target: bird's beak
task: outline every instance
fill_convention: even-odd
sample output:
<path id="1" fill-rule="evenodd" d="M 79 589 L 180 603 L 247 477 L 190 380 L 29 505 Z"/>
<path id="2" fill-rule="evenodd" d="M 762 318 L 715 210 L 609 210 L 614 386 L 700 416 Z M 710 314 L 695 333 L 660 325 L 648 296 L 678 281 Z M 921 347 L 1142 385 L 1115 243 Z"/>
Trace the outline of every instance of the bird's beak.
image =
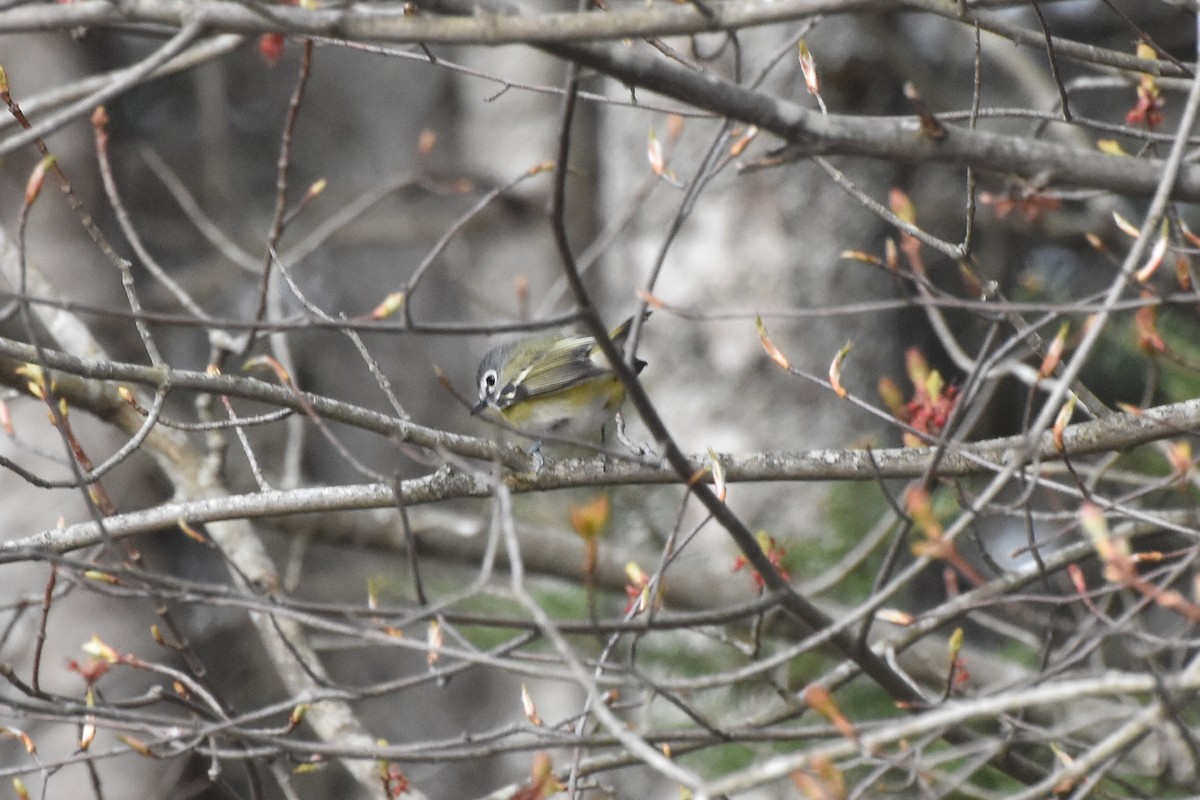
<path id="1" fill-rule="evenodd" d="M 471 409 L 470 414 L 472 416 L 476 416 L 482 412 L 488 405 L 488 404 L 486 399 L 482 399 Z"/>

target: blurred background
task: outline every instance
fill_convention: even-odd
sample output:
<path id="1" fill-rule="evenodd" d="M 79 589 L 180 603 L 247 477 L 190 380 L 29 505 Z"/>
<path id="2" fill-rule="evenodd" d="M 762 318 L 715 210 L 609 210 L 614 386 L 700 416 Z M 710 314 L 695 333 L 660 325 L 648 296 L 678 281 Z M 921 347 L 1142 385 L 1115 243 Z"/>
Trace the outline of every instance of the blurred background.
<path id="1" fill-rule="evenodd" d="M 657 307 L 639 345 L 645 386 L 684 451 L 743 453 L 899 445 L 900 432 L 821 386 L 782 371 L 763 354 L 753 318 L 761 314 L 775 343 L 799 369 L 823 376 L 839 347 L 855 342 L 841 377 L 851 394 L 879 407 L 878 381 L 887 376 L 909 393 L 904 353 L 914 347 L 953 386 L 963 377 L 918 308 L 885 303 L 913 296 L 911 284 L 844 251 L 883 255 L 897 232 L 807 159 L 770 169 L 747 169 L 781 144 L 761 133 L 735 158 L 729 151 L 748 131 L 695 109 L 585 71 L 569 161 L 568 227 L 594 301 L 610 326 L 634 312 L 652 274 Z M 318 180 L 326 183 L 287 225 L 276 252 L 304 300 L 277 278 L 272 285 L 271 318 L 300 318 L 307 302 L 333 317 L 361 318 L 424 270 L 407 306 L 414 324 L 496 326 L 572 312 L 547 216 L 553 173 L 527 174 L 557 155 L 564 64 L 527 46 L 354 47 L 318 41 L 293 131 L 287 175 L 289 208 Z M 161 267 L 209 316 L 245 320 L 254 315 L 276 197 L 280 146 L 302 59 L 301 42 L 248 38 L 185 70 L 144 82 L 107 103 L 112 169 L 132 224 Z M 938 115 L 970 109 L 975 73 L 972 28 L 930 15 L 898 12 L 835 15 L 739 32 L 736 44 L 717 34 L 668 39 L 681 60 L 726 77 L 764 75 L 762 91 L 812 108 L 794 52 L 801 32 L 815 57 L 830 114 L 911 115 L 902 87 L 911 81 Z M 1140 221 L 1141 203 L 1098 192 L 1058 192 L 1054 207 L 1037 207 L 1038 188 L 999 175 L 980 174 L 972 269 L 1013 300 L 1064 304 L 1106 289 L 1128 240 L 1113 224 L 1113 211 Z M 314 602 L 363 604 L 370 584 L 386 604 L 411 604 L 413 589 L 394 511 L 280 518 L 260 530 L 291 594 Z M 886 506 L 880 492 L 816 482 L 734 485 L 729 499 L 750 529 L 767 531 L 788 545 L 792 578 L 809 580 L 868 532 Z M 478 666 L 463 676 L 359 700 L 354 706 L 372 734 L 393 744 L 463 737 L 521 724 L 520 678 Z M 479 356 L 501 336 L 404 331 L 366 331 L 361 338 L 414 423 L 453 432 L 496 438 L 437 381 L 439 367 L 470 398 Z M 0 57 L 15 96 L 36 124 L 51 93 L 136 62 L 163 43 L 160 29 L 4 33 L 0 27 Z M 100 309 L 127 309 L 120 280 L 56 189 L 46 191 L 31 213 L 28 258 L 58 298 Z M 67 666 L 93 632 L 126 651 L 168 659 L 145 635 L 156 616 L 147 601 L 77 588 L 55 603 L 48 628 L 42 685 L 78 697 L 83 683 Z M 199 602 L 177 604 L 179 619 L 230 706 L 244 711 L 286 697 L 238 608 Z M 1054 34 L 1130 53 L 1139 29 L 1169 54 L 1191 61 L 1194 42 L 1187 13 L 1167 3 L 1077 1 L 1042 5 Z M 352 341 L 336 330 L 309 327 L 262 340 L 253 351 L 281 357 L 301 388 L 384 413 L 395 413 Z M 532 547 L 533 583 L 555 613 L 588 617 L 568 511 L 597 493 L 576 490 L 517 498 L 516 515 Z M 893 187 L 908 193 L 920 227 L 953 243 L 963 239 L 967 186 L 962 168 L 847 158 L 830 159 L 865 194 L 885 204 Z M 476 575 L 490 512 L 485 500 L 412 509 L 429 595 L 447 597 Z M 275 488 L 363 483 L 368 478 L 301 417 L 247 432 L 264 475 Z M 1106 401 L 1145 405 L 1196 396 L 1190 364 L 1149 365 L 1126 313 L 1083 379 Z M 81 200 L 132 267 L 144 307 L 171 315 L 191 314 L 134 253 L 103 194 L 86 114 L 46 138 Z M 619 567 L 625 555 L 654 559 L 671 530 L 689 531 L 705 518 L 698 505 L 682 509 L 679 488 L 623 487 L 614 491 L 604 562 Z M 1061 98 L 1043 52 L 984 35 L 981 66 L 983 108 L 1056 112 Z M 228 797 L 209 777 L 209 759 L 197 755 L 157 760 L 125 756 L 94 763 L 108 797 Z M 405 774 L 429 798 L 474 798 L 527 779 L 531 756 L 521 750 L 444 763 L 414 759 Z M 710 525 L 679 558 L 676 604 L 753 599 L 752 581 L 730 576 L 737 550 Z M 36 489 L 10 471 L 0 471 L 0 530 L 10 539 L 88 518 L 77 491 Z M 420 652 L 363 647 L 345 638 L 317 633 L 314 642 L 337 685 L 365 686 L 427 669 Z M 2 566 L 10 604 L 0 660 L 28 667 L 47 566 Z M 0 454 L 59 480 L 70 476 L 42 405 L 9 394 L 16 435 L 0 442 Z M 1134 100 L 1131 82 L 1064 59 L 1058 63 L 1076 117 L 1121 123 Z M 210 549 L 172 531 L 138 539 L 149 568 L 190 580 L 221 582 L 226 566 Z M 406 479 L 429 473 L 432 461 L 362 429 L 330 424 L 330 432 L 369 469 Z M 120 512 L 165 503 L 175 491 L 150 458 L 133 457 L 108 475 L 104 485 Z M 167 363 L 200 372 L 214 359 L 212 326 L 156 323 L 150 327 Z M 969 436 L 983 438 L 1020 431 L 1029 388 L 1015 381 L 1000 384 Z M 25 146 L 5 154 L 0 169 L 0 222 L 12 242 L 25 181 L 40 156 Z M 148 363 L 136 330 L 126 316 L 80 313 L 97 342 L 116 361 Z M 980 126 L 1090 149 L 1095 131 L 995 113 Z M 601 775 L 612 797 L 674 796 L 671 785 L 642 768 Z M 11 724 L 35 735 L 41 753 L 70 753 L 78 731 L 9 710 Z M 579 712 L 582 692 L 550 680 L 536 691 L 542 718 L 556 723 Z M 295 777 L 302 797 L 350 797 L 359 791 L 340 768 Z M 90 776 L 80 764 L 25 779 L 51 796 L 81 796 Z M 256 491 L 249 464 L 230 434 L 222 475 L 231 492 Z M 80 414 L 77 426 L 97 462 L 121 445 L 121 436 Z M 958 263 L 926 250 L 930 282 L 966 295 Z M 1163 312 L 1162 329 L 1172 344 L 1196 341 L 1193 307 Z M 973 348 L 987 331 L 979 315 L 947 312 L 956 337 Z M 679 184 L 705 183 L 694 195 L 652 172 L 646 155 L 653 138 Z M 104 679 L 109 696 L 135 695 L 149 680 L 125 670 Z M 627 599 L 609 583 L 595 599 L 604 617 L 619 616 Z M 1037 17 L 1025 8 L 995 11 L 1008 23 L 1039 31 Z M 167 416 L 194 419 L 194 395 L 171 395 Z M 664 646 L 646 659 L 678 667 L 684 652 Z M 243 771 L 226 767 L 229 790 L 251 797 Z M 0 764 L 22 760 L 19 741 L 0 742 Z M 25 340 L 18 315 L 8 315 L 0 335 Z M 720 660 L 718 644 L 699 638 L 689 646 Z M 1183 101 L 1177 93 L 1165 105 L 1167 132 Z M 647 442 L 645 427 L 629 412 L 630 436 Z M 943 591 L 940 567 L 924 585 L 935 597 Z M 765 789 L 738 797 L 792 797 Z M 267 409 L 239 401 L 245 416 Z M 1053 338 L 1058 316 L 1040 330 Z"/>

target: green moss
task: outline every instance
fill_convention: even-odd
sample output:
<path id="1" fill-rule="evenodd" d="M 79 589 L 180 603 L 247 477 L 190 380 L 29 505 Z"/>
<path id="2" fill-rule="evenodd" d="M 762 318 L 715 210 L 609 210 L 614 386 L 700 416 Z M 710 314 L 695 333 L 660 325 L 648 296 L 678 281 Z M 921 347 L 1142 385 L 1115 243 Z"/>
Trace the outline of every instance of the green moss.
<path id="1" fill-rule="evenodd" d="M 840 482 L 830 489 L 825 504 L 826 515 L 830 522 L 833 535 L 830 541 L 822 541 L 823 549 L 839 557 L 847 544 L 853 544 L 875 525 L 889 507 L 875 484 Z"/>
<path id="2" fill-rule="evenodd" d="M 536 594 L 536 601 L 552 619 L 581 620 L 588 618 L 588 603 L 586 590 L 581 586 L 577 587 L 564 585 L 553 589 L 540 590 Z"/>
<path id="3" fill-rule="evenodd" d="M 740 744 L 726 744 L 704 749 L 698 752 L 681 756 L 681 760 L 688 766 L 711 778 L 749 767 L 759 754 L 755 748 Z"/>
<path id="4" fill-rule="evenodd" d="M 839 689 L 834 697 L 843 714 L 852 720 L 869 720 L 892 719 L 902 716 L 904 712 L 897 708 L 895 700 L 873 683 L 865 679 L 858 679 Z"/>
<path id="5" fill-rule="evenodd" d="M 804 547 L 803 552 L 789 553 L 796 562 L 792 574 L 799 579 L 817 576 L 834 565 L 868 533 L 889 510 L 887 502 L 874 484 L 843 482 L 831 487 L 825 499 L 825 516 L 830 521 L 828 535 L 820 536 Z M 830 592 L 830 596 L 847 600 L 862 598 L 870 589 L 878 562 L 878 552 L 847 576 Z"/>
<path id="6" fill-rule="evenodd" d="M 812 680 L 814 676 L 824 674 L 832 666 L 831 658 L 816 652 L 809 652 L 792 659 L 787 663 L 787 678 L 789 691 L 797 692 L 802 691 Z"/>
<path id="7" fill-rule="evenodd" d="M 1195 312 L 1191 309 L 1166 309 L 1159 314 L 1158 323 L 1159 333 L 1176 358 L 1158 357 L 1159 375 L 1159 393 L 1166 402 L 1178 402 L 1200 396 L 1200 332 L 1196 328 Z"/>

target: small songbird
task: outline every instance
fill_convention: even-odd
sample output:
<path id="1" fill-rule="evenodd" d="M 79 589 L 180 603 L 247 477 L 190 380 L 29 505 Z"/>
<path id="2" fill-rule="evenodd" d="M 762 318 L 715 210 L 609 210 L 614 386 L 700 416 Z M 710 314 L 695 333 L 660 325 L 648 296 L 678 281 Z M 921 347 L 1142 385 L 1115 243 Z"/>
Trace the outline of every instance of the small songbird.
<path id="1" fill-rule="evenodd" d="M 625 396 L 625 390 L 594 337 L 589 335 L 553 333 L 528 337 L 496 346 L 484 355 L 477 370 L 478 403 L 470 412 L 475 415 L 488 410 L 498 413 L 505 423 L 521 431 L 587 439 L 604 438 L 606 425 L 619 410 Z M 619 349 L 623 348 L 634 320 L 631 316 L 608 334 Z M 637 360 L 633 364 L 638 373 L 645 365 L 645 361 Z"/>

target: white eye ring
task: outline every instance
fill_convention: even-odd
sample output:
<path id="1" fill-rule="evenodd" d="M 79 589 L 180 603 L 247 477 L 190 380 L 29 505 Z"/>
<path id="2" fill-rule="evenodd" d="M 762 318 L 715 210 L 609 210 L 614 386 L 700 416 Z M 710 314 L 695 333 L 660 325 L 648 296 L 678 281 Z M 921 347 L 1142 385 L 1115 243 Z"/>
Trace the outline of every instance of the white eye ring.
<path id="1" fill-rule="evenodd" d="M 481 394 L 488 395 L 492 394 L 496 386 L 498 378 L 497 370 L 492 369 L 484 373 L 480 381 L 480 390 Z"/>

